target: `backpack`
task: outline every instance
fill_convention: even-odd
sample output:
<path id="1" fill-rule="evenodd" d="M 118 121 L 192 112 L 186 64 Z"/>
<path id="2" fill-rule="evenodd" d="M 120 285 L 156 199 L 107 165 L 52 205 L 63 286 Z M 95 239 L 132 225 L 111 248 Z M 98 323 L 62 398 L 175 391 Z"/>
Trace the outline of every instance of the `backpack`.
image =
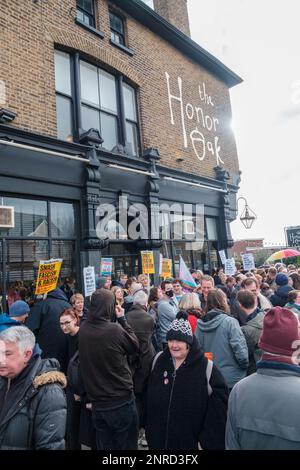
<path id="1" fill-rule="evenodd" d="M 206 373 L 207 383 L 207 389 L 209 398 L 211 396 L 213 391 L 211 386 L 210 384 L 210 380 L 212 372 L 213 366 L 213 361 L 209 359 L 207 359 Z M 159 351 L 156 355 L 153 360 L 152 365 L 151 371 L 153 371 L 154 368 L 158 358 L 163 352 L 164 351 Z"/>
<path id="2" fill-rule="evenodd" d="M 72 357 L 69 362 L 67 373 L 68 387 L 70 391 L 74 394 L 81 396 L 85 394 L 85 392 L 83 384 L 81 375 L 80 370 L 79 351 L 77 351 Z"/>

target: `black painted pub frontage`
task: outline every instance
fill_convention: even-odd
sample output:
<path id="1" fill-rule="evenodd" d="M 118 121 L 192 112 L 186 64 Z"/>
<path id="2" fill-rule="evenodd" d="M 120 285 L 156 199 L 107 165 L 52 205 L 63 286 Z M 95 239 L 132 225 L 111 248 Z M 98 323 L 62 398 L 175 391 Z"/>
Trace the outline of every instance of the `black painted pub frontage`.
<path id="1" fill-rule="evenodd" d="M 67 278 L 75 280 L 78 292 L 83 289 L 82 269 L 90 265 L 95 266 L 95 273 L 99 274 L 101 257 L 112 257 L 115 278 L 124 272 L 130 276 L 141 272 L 140 250 L 154 250 L 156 263 L 160 254 L 173 260 L 174 276 L 179 268 L 179 256 L 183 257 L 187 265 L 208 272 L 220 265 L 218 250 L 225 249 L 233 244 L 228 223 L 235 219 L 236 198 L 237 186 L 227 184 L 228 173 L 220 167 L 215 168 L 215 179 L 205 178 L 161 166 L 159 160 L 159 150 L 148 148 L 140 158 L 107 151 L 101 147 L 101 138 L 98 131 L 92 129 L 81 136 L 80 143 L 71 143 L 27 132 L 2 124 L 0 128 L 0 206 L 14 206 L 15 222 L 14 229 L 0 229 L 0 294 L 3 307 L 12 290 L 19 285 L 33 290 L 39 261 L 52 258 L 63 258 L 61 282 Z M 191 249 L 193 243 L 178 237 L 175 230 L 165 230 L 169 221 L 161 223 L 160 205 L 183 207 L 186 203 L 193 208 L 200 204 L 204 207 L 203 241 Z M 140 238 L 132 240 L 124 229 L 124 212 L 121 221 L 120 206 L 124 200 L 128 206 L 157 208 L 145 221 L 145 226 Z M 97 228 L 102 215 L 106 216 L 106 231 L 102 237 Z M 109 211 L 104 215 L 106 204 L 116 208 L 115 217 L 110 219 Z M 193 213 L 185 225 L 187 231 L 193 232 Z M 127 222 L 133 218 L 129 210 Z M 159 229 L 152 230 L 159 220 Z"/>

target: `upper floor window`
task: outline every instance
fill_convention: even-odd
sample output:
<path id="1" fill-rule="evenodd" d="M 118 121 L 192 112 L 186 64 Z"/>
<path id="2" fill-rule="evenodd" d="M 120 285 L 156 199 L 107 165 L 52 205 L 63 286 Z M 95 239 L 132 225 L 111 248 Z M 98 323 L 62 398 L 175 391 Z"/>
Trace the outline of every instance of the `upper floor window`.
<path id="1" fill-rule="evenodd" d="M 71 75 L 73 57 L 69 54 L 61 51 L 55 51 L 55 60 L 56 95 L 57 111 L 57 127 L 58 137 L 69 141 L 71 136 L 78 135 L 79 129 L 86 131 L 92 128 L 99 130 L 100 134 L 104 141 L 102 146 L 110 151 L 119 144 L 125 147 L 127 152 L 134 156 L 138 155 L 139 141 L 138 119 L 135 89 L 123 80 L 122 75 L 114 75 L 102 69 L 83 60 L 79 60 L 78 55 L 74 56 L 74 68 L 77 72 Z M 80 102 L 76 101 L 75 96 L 81 97 Z M 78 90 L 76 96 L 73 90 Z"/>
<path id="2" fill-rule="evenodd" d="M 123 20 L 121 17 L 110 11 L 109 15 L 110 19 L 111 39 L 113 41 L 124 46 L 125 45 L 125 41 L 124 26 Z"/>
<path id="3" fill-rule="evenodd" d="M 77 19 L 82 22 L 90 26 L 95 27 L 95 18 L 93 0 L 77 0 Z"/>
<path id="4" fill-rule="evenodd" d="M 64 140 L 72 140 L 73 136 L 73 111 L 72 113 L 73 105 L 71 83 L 71 64 L 70 55 L 61 51 L 56 51 L 55 56 L 55 72 L 56 94 L 57 127 L 58 138 Z"/>
<path id="5" fill-rule="evenodd" d="M 85 131 L 91 128 L 98 129 L 104 141 L 103 146 L 111 151 L 118 143 L 118 118 L 117 93 L 116 80 L 114 76 L 84 61 L 80 61 L 81 93 L 81 104 L 82 126 Z"/>

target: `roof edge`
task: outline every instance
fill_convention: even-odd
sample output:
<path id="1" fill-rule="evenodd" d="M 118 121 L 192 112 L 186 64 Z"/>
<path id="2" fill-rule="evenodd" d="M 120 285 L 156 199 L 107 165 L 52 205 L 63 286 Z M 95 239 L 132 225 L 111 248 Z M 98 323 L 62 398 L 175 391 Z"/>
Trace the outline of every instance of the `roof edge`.
<path id="1" fill-rule="evenodd" d="M 110 0 L 110 3 L 113 3 L 136 19 L 142 24 L 150 29 L 151 31 L 160 36 L 179 50 L 199 64 L 203 66 L 220 79 L 230 88 L 243 82 L 243 79 L 230 69 L 218 59 L 200 46 L 158 14 L 148 6 L 141 0 L 116 0 Z"/>

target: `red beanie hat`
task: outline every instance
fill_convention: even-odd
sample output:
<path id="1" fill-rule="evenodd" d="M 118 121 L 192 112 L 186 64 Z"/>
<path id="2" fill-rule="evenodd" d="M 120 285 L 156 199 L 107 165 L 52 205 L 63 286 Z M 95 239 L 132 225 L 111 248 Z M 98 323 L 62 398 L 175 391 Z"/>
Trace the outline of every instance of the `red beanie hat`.
<path id="1" fill-rule="evenodd" d="M 263 325 L 263 331 L 258 344 L 259 348 L 264 351 L 279 355 L 292 356 L 293 353 L 297 346 L 292 349 L 292 345 L 295 340 L 300 340 L 299 329 L 299 323 L 295 314 L 288 309 L 277 306 L 269 310 L 265 315 Z"/>

